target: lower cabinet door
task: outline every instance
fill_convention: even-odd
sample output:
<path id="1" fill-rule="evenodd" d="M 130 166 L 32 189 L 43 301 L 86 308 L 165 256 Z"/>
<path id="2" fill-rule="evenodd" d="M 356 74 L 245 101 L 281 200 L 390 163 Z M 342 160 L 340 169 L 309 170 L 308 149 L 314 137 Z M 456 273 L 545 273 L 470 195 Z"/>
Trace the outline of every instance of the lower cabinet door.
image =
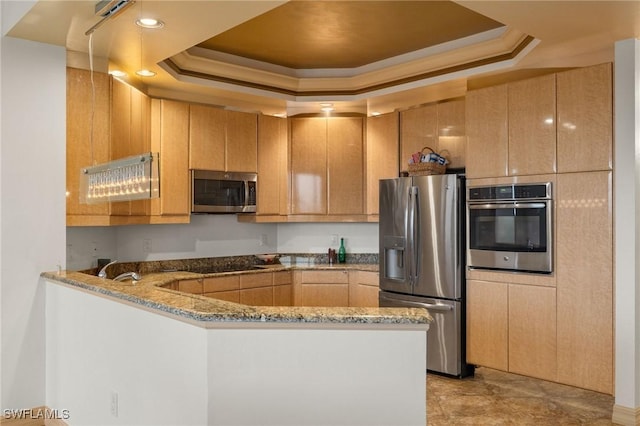
<path id="1" fill-rule="evenodd" d="M 509 366 L 508 361 L 508 284 L 484 281 L 467 280 L 467 363 L 494 368 L 499 370 L 508 371 Z"/>
<path id="2" fill-rule="evenodd" d="M 556 295 L 556 289 L 552 287 L 510 284 L 509 289 L 509 371 L 515 373 L 557 382 Z"/>

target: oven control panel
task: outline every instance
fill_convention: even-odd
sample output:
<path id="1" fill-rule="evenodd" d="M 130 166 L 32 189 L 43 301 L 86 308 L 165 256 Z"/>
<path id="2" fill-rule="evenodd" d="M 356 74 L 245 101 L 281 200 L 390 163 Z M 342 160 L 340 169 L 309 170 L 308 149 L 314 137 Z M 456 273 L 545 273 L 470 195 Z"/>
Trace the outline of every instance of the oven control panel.
<path id="1" fill-rule="evenodd" d="M 545 182 L 547 183 L 496 185 L 491 186 L 471 187 L 468 188 L 468 201 L 501 200 L 541 199 L 547 199 L 551 198 L 551 182 Z"/>

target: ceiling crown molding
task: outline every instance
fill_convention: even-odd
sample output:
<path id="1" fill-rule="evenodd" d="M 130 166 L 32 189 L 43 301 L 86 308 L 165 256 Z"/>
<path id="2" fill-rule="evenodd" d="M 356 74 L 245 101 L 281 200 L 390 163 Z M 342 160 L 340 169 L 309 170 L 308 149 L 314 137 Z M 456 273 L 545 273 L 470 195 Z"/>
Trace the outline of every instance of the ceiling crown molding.
<path id="1" fill-rule="evenodd" d="M 502 27 L 496 29 L 355 68 L 341 69 L 294 69 L 240 57 L 197 47 L 191 48 L 163 61 L 161 66 L 177 80 L 264 95 L 287 100 L 314 100 L 327 98 L 349 100 L 355 100 L 376 94 L 385 94 L 468 75 L 479 68 L 496 69 L 511 67 L 535 47 L 539 41 L 517 30 Z"/>

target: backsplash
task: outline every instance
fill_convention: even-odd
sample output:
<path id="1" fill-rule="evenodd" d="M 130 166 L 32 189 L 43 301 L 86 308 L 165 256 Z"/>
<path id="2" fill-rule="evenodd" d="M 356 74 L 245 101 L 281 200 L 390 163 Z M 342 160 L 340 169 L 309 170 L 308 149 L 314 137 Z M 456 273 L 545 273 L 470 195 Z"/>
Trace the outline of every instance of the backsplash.
<path id="1" fill-rule="evenodd" d="M 169 260 L 130 262 L 119 262 L 108 267 L 107 272 L 108 279 L 127 272 L 137 272 L 143 275 L 156 272 L 162 272 L 185 271 L 199 273 L 215 273 L 247 270 L 257 265 L 266 264 L 253 255 L 245 255 L 241 256 L 233 256 Z M 329 263 L 327 254 L 288 253 L 279 255 L 278 262 L 285 266 L 309 266 Z M 347 254 L 346 264 L 378 264 L 378 253 L 363 253 L 361 254 Z M 98 268 L 86 268 L 83 272 L 94 275 L 98 273 Z"/>

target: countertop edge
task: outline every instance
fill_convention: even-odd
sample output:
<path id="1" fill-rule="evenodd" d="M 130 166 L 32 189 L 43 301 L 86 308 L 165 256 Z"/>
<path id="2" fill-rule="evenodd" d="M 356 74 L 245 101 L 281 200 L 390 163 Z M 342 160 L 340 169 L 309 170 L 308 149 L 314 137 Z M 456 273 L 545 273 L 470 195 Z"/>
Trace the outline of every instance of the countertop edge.
<path id="1" fill-rule="evenodd" d="M 60 283 L 161 314 L 206 328 L 227 327 L 263 327 L 294 328 L 299 325 L 309 328 L 380 327 L 420 329 L 427 330 L 432 319 L 427 310 L 416 308 L 354 308 L 308 307 L 273 307 L 249 306 L 191 294 L 157 288 L 164 283 L 182 279 L 212 276 L 218 276 L 223 274 L 199 274 L 187 272 L 174 272 L 154 274 L 134 285 L 96 277 L 77 272 L 61 271 L 59 272 L 43 272 L 40 276 L 54 283 Z M 346 267 L 324 265 L 312 269 L 357 269 L 357 264 Z M 268 271 L 280 270 L 309 269 L 301 266 L 290 267 L 284 266 L 280 268 L 269 268 Z M 265 272 L 258 270 L 249 273 Z"/>

